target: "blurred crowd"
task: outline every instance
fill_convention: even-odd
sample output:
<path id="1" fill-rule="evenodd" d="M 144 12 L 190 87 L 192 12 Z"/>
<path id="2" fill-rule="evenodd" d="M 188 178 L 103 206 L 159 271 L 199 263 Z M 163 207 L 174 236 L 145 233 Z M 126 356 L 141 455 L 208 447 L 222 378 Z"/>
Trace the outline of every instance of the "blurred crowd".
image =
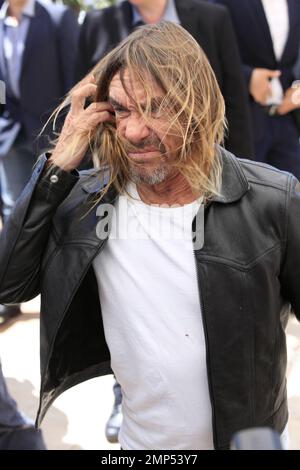
<path id="1" fill-rule="evenodd" d="M 163 20 L 178 23 L 189 31 L 205 52 L 215 73 L 226 104 L 227 130 L 224 146 L 239 158 L 245 158 L 269 164 L 300 177 L 300 94 L 298 90 L 300 75 L 300 1 L 294 0 L 124 0 L 103 9 L 92 9 L 87 12 L 75 10 L 61 4 L 36 0 L 0 0 L 0 79 L 6 86 L 0 88 L 0 217 L 4 225 L 29 178 L 38 155 L 50 148 L 56 133 L 47 121 L 67 92 L 89 73 L 104 56 L 136 28 L 147 23 L 156 23 Z M 18 410 L 17 403 L 9 396 L 0 366 L 0 449 L 45 449 L 41 432 Z M 116 382 L 114 387 L 115 403 L 105 431 L 109 442 L 116 442 L 122 418 L 122 393 Z M 0 306 L 0 328 L 22 313 L 19 305 Z M 84 166 L 92 165 L 88 157 Z"/>

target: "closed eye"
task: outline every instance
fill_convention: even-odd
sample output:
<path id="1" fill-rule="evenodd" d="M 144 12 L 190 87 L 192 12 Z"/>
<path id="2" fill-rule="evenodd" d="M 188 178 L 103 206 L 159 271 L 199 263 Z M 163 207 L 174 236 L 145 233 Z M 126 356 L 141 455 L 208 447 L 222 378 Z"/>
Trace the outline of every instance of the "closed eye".
<path id="1" fill-rule="evenodd" d="M 113 108 L 116 115 L 121 117 L 126 116 L 129 114 L 129 110 L 122 106 L 123 105 L 114 99 L 115 98 L 110 97 L 109 100 L 110 103 Z"/>
<path id="2" fill-rule="evenodd" d="M 125 108 L 119 107 L 114 107 L 114 112 L 115 110 L 116 115 L 122 115 L 120 116 L 127 115 L 131 112 Z"/>

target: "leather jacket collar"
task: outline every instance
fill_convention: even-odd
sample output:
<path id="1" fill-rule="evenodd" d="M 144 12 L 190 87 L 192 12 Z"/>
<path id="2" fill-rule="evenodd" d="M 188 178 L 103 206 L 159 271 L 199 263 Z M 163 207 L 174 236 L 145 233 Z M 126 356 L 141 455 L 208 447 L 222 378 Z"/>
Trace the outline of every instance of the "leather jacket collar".
<path id="1" fill-rule="evenodd" d="M 222 160 L 222 183 L 220 195 L 213 197 L 211 201 L 222 203 L 230 203 L 238 200 L 249 190 L 250 186 L 239 162 L 232 154 L 220 147 L 219 149 L 220 153 L 220 157 Z M 82 185 L 82 189 L 86 192 L 91 194 L 100 192 L 105 187 L 108 182 L 108 169 L 105 170 L 99 179 L 100 171 L 91 171 L 87 172 L 88 178 L 84 179 L 84 183 Z M 116 193 L 113 191 L 107 195 L 107 199 L 112 201 L 116 197 Z"/>

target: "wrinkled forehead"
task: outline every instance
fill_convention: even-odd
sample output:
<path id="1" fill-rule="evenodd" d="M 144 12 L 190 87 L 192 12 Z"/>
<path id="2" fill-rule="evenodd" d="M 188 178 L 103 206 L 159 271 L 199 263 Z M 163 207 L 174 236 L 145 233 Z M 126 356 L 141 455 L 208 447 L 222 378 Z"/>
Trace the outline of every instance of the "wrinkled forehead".
<path id="1" fill-rule="evenodd" d="M 148 72 L 140 73 L 139 77 L 125 69 L 118 72 L 113 78 L 109 87 L 109 97 L 111 97 L 118 101 L 127 101 L 143 103 L 149 99 L 158 97 L 162 98 L 165 94 L 157 82 Z"/>

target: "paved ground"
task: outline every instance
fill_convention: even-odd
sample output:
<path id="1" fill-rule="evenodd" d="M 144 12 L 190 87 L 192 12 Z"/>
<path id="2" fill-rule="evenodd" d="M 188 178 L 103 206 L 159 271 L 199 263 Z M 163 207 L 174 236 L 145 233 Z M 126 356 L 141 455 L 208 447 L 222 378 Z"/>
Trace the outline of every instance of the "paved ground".
<path id="1" fill-rule="evenodd" d="M 46 442 L 49 449 L 119 449 L 119 445 L 112 445 L 107 442 L 104 435 L 104 427 L 111 410 L 113 399 L 112 388 L 113 380 L 110 376 L 91 380 L 68 391 L 55 401 L 45 419 L 42 426 Z M 0 352 L 3 364 L 3 368 L 10 391 L 19 404 L 21 409 L 33 419 L 37 410 L 39 387 L 39 358 L 38 347 L 39 337 L 38 299 L 23 306 L 24 314 L 19 321 L 12 324 L 0 333 Z M 288 377 L 288 387 L 290 416 L 289 427 L 291 442 L 291 448 L 300 450 L 300 326 L 295 320 L 291 320 L 288 329 L 288 354 L 289 358 Z"/>

